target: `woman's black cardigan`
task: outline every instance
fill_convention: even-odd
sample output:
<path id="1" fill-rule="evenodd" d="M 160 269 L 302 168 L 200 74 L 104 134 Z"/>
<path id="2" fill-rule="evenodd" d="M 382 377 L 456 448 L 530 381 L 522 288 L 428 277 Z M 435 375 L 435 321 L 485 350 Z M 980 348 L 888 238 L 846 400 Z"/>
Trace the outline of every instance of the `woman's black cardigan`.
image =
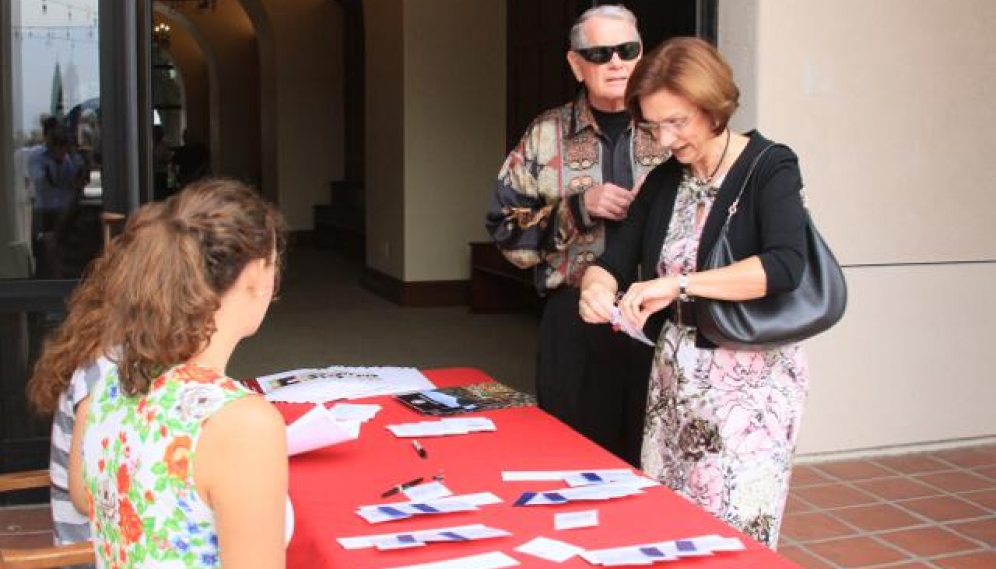
<path id="1" fill-rule="evenodd" d="M 767 294 L 794 290 L 800 282 L 806 262 L 805 232 L 806 216 L 800 193 L 802 183 L 797 156 L 786 146 L 780 145 L 770 149 L 761 159 L 752 175 L 728 230 L 728 238 L 733 254 L 739 260 L 758 254 L 767 278 Z M 672 158 L 654 169 L 648 176 L 628 215 L 596 263 L 612 274 L 622 290 L 630 285 L 620 276 L 634 274 L 632 268 L 640 266 L 640 280 L 656 278 L 659 259 L 672 214 L 684 166 Z M 756 131 L 750 131 L 748 144 L 727 173 L 703 228 L 697 255 L 697 267 L 701 267 L 716 242 L 725 219 L 755 157 L 771 142 Z M 647 324 L 647 333 L 653 338 L 658 334 L 664 318 L 670 317 L 673 303 Z M 715 348 L 713 344 L 697 333 L 696 346 L 703 348 Z"/>

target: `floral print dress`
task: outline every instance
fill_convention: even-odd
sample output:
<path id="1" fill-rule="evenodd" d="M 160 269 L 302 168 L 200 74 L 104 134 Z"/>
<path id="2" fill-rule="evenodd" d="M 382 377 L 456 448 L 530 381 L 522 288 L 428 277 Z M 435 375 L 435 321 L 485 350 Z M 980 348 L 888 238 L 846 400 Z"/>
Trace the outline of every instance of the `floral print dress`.
<path id="1" fill-rule="evenodd" d="M 83 478 L 91 513 L 91 526 L 99 567 L 179 568 L 220 566 L 220 559 L 214 513 L 196 492 L 193 469 L 196 447 L 204 422 L 226 404 L 252 393 L 236 382 L 212 369 L 186 363 L 174 368 L 155 380 L 145 396 L 129 397 L 122 393 L 116 373 L 109 374 L 100 382 L 92 395 L 83 447 Z"/>
<path id="2" fill-rule="evenodd" d="M 744 351 L 725 349 L 702 349 L 695 346 L 695 329 L 667 321 L 658 340 L 650 382 L 642 457 L 643 470 L 701 507 L 767 546 L 775 548 L 785 503 L 797 432 L 805 399 L 808 371 L 804 355 L 798 344 L 762 351 Z M 658 271 L 662 275 L 694 272 L 701 229 L 715 198 L 715 189 L 703 187 L 686 172 L 678 189 L 673 215 L 662 249 Z"/>

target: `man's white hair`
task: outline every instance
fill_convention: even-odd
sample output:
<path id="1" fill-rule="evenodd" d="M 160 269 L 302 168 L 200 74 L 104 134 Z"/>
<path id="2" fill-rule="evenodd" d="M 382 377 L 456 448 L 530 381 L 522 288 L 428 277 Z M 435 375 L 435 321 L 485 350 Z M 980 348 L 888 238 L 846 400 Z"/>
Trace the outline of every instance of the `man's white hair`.
<path id="1" fill-rule="evenodd" d="M 583 33 L 583 27 L 584 23 L 593 18 L 602 18 L 620 20 L 628 23 L 632 25 L 637 34 L 637 39 L 639 40 L 639 32 L 637 26 L 637 18 L 631 11 L 622 5 L 600 5 L 589 9 L 580 15 L 571 29 L 569 38 L 571 50 L 589 47 L 588 42 Z"/>

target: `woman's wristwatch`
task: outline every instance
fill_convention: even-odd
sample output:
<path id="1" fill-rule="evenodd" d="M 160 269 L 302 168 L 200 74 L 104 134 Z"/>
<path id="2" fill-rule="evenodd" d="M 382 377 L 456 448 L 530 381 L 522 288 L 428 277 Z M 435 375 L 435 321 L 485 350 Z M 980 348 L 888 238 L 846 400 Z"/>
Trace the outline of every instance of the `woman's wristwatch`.
<path id="1" fill-rule="evenodd" d="M 689 295 L 687 289 L 689 285 L 689 277 L 687 273 L 683 273 L 678 276 L 678 283 L 679 293 L 678 297 L 680 301 L 684 302 L 688 302 L 692 299 Z"/>

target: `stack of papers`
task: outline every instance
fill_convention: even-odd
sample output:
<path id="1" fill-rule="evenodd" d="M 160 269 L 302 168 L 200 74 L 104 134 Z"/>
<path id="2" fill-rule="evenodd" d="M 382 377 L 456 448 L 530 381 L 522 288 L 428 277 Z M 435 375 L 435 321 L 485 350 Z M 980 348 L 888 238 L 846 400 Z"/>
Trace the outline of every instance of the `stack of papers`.
<path id="1" fill-rule="evenodd" d="M 562 504 L 577 500 L 606 500 L 641 493 L 644 488 L 660 486 L 657 481 L 638 474 L 629 469 L 594 469 L 588 470 L 538 471 L 502 471 L 503 481 L 563 481 L 568 487 L 551 491 L 537 492 L 526 492 L 515 502 L 515 506 Z"/>
<path id="2" fill-rule="evenodd" d="M 592 564 L 607 566 L 632 565 L 647 565 L 664 561 L 673 561 L 685 557 L 695 557 L 708 556 L 720 552 L 740 551 L 746 548 L 738 538 L 726 538 L 716 535 L 710 535 L 687 539 L 598 550 L 591 550 L 581 553 L 582 557 Z"/>
<path id="3" fill-rule="evenodd" d="M 456 512 L 478 510 L 478 506 L 498 503 L 502 501 L 498 496 L 488 492 L 475 494 L 461 495 L 419 502 L 401 502 L 397 503 L 361 506 L 356 513 L 370 523 L 378 523 L 409 518 L 418 515 L 442 514 Z"/>
<path id="4" fill-rule="evenodd" d="M 398 394 L 429 389 L 436 387 L 415 368 L 381 367 L 354 367 L 332 366 L 325 368 L 297 369 L 257 378 L 257 383 L 267 399 L 271 401 L 299 403 L 305 402 L 322 403 L 335 400 Z"/>
<path id="5" fill-rule="evenodd" d="M 622 484 L 636 486 L 643 488 L 659 485 L 659 482 L 645 476 L 638 475 L 632 471 L 624 470 L 622 471 L 588 471 L 568 474 L 563 477 L 564 482 L 569 486 L 574 487 L 586 486 L 604 484 Z"/>
<path id="6" fill-rule="evenodd" d="M 483 417 L 468 417 L 464 418 L 447 418 L 436 421 L 428 421 L 390 425 L 386 426 L 395 436 L 404 438 L 409 437 L 425 437 L 467 434 L 473 432 L 495 431 L 496 427 L 490 419 Z"/>
<path id="7" fill-rule="evenodd" d="M 610 483 L 625 483 L 638 485 L 642 487 L 649 487 L 658 483 L 629 469 L 592 469 L 587 470 L 535 471 L 502 471 L 502 480 L 507 482 L 522 481 L 562 481 L 570 487 Z"/>
<path id="8" fill-rule="evenodd" d="M 287 437 L 288 455 L 292 456 L 302 453 L 356 439 L 359 435 L 360 427 L 360 420 L 337 420 L 331 411 L 319 404 L 300 417 L 287 427 L 286 433 Z"/>
<path id="9" fill-rule="evenodd" d="M 640 483 L 607 483 L 605 484 L 596 484 L 543 492 L 525 492 L 517 499 L 514 505 L 520 506 L 563 504 L 573 501 L 596 500 L 605 500 L 643 493 Z M 657 486 L 657 482 L 646 480 L 651 485 Z"/>
<path id="10" fill-rule="evenodd" d="M 414 532 L 407 532 L 340 538 L 336 540 L 346 549 L 356 549 L 374 547 L 380 550 L 394 549 L 423 546 L 430 543 L 470 541 L 512 535 L 507 531 L 479 524 L 425 530 Z"/>

